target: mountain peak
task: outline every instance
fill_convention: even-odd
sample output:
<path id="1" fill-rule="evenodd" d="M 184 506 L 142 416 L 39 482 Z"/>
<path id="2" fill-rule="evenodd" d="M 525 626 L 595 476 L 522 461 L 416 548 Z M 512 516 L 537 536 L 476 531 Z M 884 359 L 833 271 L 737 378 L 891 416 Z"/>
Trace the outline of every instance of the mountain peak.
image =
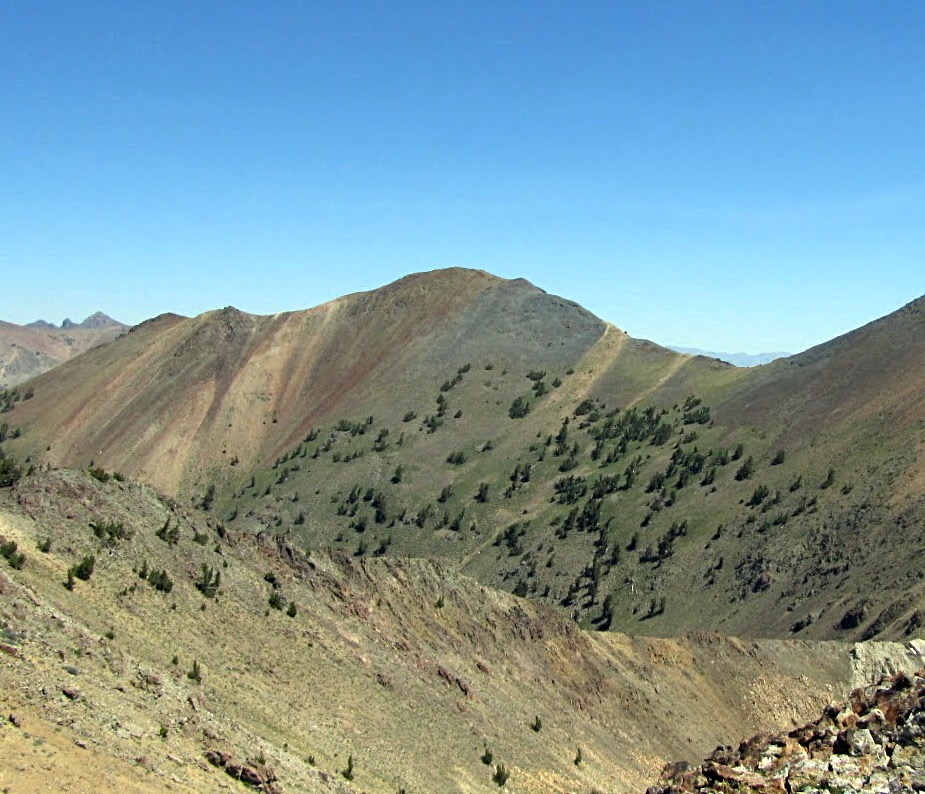
<path id="1" fill-rule="evenodd" d="M 448 289 L 463 289 L 485 287 L 507 283 L 507 280 L 480 269 L 468 268 L 456 266 L 412 273 L 398 279 L 374 291 L 379 292 L 385 291 L 390 292 L 413 289 L 429 290 Z"/>
<path id="2" fill-rule="evenodd" d="M 24 327 L 30 328 L 52 330 L 72 330 L 76 329 L 95 330 L 110 328 L 128 328 L 129 326 L 112 318 L 101 311 L 97 311 L 86 318 L 78 324 L 69 318 L 65 318 L 59 326 L 45 320 L 41 319 L 28 323 Z"/>
<path id="3" fill-rule="evenodd" d="M 79 325 L 80 328 L 89 329 L 96 329 L 115 326 L 123 326 L 126 325 L 112 318 L 100 311 L 98 311 L 85 318 Z"/>

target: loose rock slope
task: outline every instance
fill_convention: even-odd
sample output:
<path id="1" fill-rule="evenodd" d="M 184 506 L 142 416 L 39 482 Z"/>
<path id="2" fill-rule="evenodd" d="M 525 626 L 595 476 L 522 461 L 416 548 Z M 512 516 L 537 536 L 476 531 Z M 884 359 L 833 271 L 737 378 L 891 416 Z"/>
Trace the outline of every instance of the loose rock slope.
<path id="1" fill-rule="evenodd" d="M 913 675 L 898 673 L 873 686 L 856 689 L 844 704 L 828 706 L 821 718 L 800 728 L 774 735 L 760 734 L 740 744 L 737 749 L 726 746 L 717 748 L 704 763 L 696 767 L 683 762 L 667 765 L 660 783 L 648 789 L 648 794 L 691 794 L 695 792 L 833 792 L 870 792 L 885 794 L 925 790 L 925 669 Z"/>

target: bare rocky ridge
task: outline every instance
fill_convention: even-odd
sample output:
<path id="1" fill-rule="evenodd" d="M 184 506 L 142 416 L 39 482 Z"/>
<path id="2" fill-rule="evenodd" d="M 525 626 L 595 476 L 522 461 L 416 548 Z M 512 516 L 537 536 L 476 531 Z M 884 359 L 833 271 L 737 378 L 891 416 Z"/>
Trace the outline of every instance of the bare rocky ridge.
<path id="1" fill-rule="evenodd" d="M 855 689 L 846 703 L 828 706 L 821 719 L 783 734 L 760 734 L 740 744 L 737 749 L 727 746 L 717 748 L 705 763 L 696 767 L 682 762 L 668 765 L 663 772 L 660 783 L 648 789 L 648 794 L 684 794 L 738 791 L 761 792 L 813 792 L 830 791 L 887 794 L 925 790 L 925 674 L 924 670 L 914 674 L 899 673 L 867 688 Z M 921 654 L 925 643 L 919 643 L 915 649 Z"/>

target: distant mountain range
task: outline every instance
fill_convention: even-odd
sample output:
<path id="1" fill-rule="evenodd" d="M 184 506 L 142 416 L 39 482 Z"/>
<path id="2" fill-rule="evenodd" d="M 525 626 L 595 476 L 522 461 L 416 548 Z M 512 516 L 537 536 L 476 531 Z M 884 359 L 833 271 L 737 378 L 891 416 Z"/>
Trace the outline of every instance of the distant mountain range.
<path id="1" fill-rule="evenodd" d="M 110 341 L 130 327 L 100 312 L 96 312 L 78 324 L 67 318 L 58 326 L 42 319 L 25 325 L 21 325 L 0 321 L 0 388 L 9 388 L 47 371 L 83 352 L 99 344 Z"/>
<path id="2" fill-rule="evenodd" d="M 695 348 L 676 345 L 667 345 L 668 348 L 677 352 L 717 359 L 731 364 L 738 367 L 751 367 L 763 365 L 780 358 L 789 357 L 791 353 L 779 351 L 752 354 L 741 352 L 733 353 L 710 351 Z"/>
<path id="3" fill-rule="evenodd" d="M 59 327 L 53 323 L 40 319 L 25 325 L 22 327 L 51 330 L 71 330 L 76 329 L 95 330 L 116 327 L 127 328 L 128 326 L 110 317 L 104 313 L 97 311 L 89 316 L 80 323 L 76 323 L 69 318 L 65 318 Z"/>

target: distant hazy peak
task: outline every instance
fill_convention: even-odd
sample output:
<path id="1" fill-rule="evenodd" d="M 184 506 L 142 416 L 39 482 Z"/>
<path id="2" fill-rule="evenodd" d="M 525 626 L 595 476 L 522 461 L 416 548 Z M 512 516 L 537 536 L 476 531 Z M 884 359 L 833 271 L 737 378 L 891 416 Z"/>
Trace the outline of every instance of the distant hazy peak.
<path id="1" fill-rule="evenodd" d="M 80 329 L 93 330 L 114 327 L 129 327 L 125 324 L 120 322 L 99 311 L 97 311 L 78 324 L 68 318 L 64 319 L 59 327 L 52 323 L 40 319 L 27 324 L 23 327 L 53 330 L 59 329 L 64 330 Z"/>
<path id="2" fill-rule="evenodd" d="M 769 363 L 777 359 L 790 356 L 789 352 L 767 352 L 752 354 L 742 352 L 732 353 L 709 351 L 693 348 L 674 345 L 667 345 L 668 348 L 677 352 L 717 359 L 724 361 L 738 367 L 753 367 Z"/>

